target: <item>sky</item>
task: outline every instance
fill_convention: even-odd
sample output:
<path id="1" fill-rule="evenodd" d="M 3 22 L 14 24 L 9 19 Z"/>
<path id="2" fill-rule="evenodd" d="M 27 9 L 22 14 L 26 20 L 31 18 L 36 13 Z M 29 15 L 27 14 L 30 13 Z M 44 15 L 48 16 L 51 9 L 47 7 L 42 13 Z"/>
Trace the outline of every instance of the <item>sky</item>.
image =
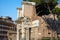
<path id="1" fill-rule="evenodd" d="M 60 4 L 60 0 L 58 0 L 59 5 Z"/>
<path id="2" fill-rule="evenodd" d="M 15 8 L 20 7 L 21 7 L 22 3 L 22 0 L 0 0 L 0 16 L 8 16 L 12 18 L 14 20 L 18 19 L 17 18 L 17 9 Z"/>
<path id="3" fill-rule="evenodd" d="M 0 0 L 0 16 L 8 16 L 12 18 L 14 20 L 18 19 L 17 18 L 17 12 L 16 8 L 20 7 L 21 9 L 22 4 L 22 0 Z M 57 2 L 60 3 L 60 0 Z"/>

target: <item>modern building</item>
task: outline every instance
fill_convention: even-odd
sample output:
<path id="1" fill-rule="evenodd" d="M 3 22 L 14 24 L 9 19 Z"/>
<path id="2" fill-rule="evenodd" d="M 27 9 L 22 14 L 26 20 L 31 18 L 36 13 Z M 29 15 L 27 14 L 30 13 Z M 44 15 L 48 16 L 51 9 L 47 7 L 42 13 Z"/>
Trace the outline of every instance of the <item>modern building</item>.
<path id="1" fill-rule="evenodd" d="M 16 34 L 16 25 L 13 21 L 12 18 L 11 18 L 7 16 L 1 16 L 0 19 L 0 40 L 15 40 Z"/>

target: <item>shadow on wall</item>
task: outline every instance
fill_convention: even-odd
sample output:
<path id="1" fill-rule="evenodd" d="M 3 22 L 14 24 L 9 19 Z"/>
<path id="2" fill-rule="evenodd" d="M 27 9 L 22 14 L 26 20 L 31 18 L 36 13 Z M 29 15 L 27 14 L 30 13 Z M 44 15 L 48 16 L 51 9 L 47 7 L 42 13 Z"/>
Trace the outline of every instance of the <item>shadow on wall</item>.
<path id="1" fill-rule="evenodd" d="M 55 17 L 54 19 L 50 18 L 43 18 L 48 25 L 47 26 L 48 29 L 53 31 L 56 32 L 58 38 L 58 34 L 60 34 L 60 30 L 59 32 L 60 28 L 59 25 L 60 27 L 60 21 L 59 20 L 55 20 Z"/>
<path id="2" fill-rule="evenodd" d="M 53 31 L 57 31 L 57 21 L 52 19 L 53 18 L 50 18 L 46 19 L 46 21 L 49 26 L 47 26 L 47 28 L 53 30 Z"/>

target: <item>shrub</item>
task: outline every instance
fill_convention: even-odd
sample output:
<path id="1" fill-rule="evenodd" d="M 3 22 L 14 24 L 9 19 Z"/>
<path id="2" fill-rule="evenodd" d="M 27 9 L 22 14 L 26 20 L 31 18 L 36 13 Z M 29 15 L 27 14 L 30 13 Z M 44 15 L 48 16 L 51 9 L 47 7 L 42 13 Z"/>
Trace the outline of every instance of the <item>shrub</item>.
<path id="1" fill-rule="evenodd" d="M 43 37 L 42 40 L 50 40 L 50 37 Z"/>

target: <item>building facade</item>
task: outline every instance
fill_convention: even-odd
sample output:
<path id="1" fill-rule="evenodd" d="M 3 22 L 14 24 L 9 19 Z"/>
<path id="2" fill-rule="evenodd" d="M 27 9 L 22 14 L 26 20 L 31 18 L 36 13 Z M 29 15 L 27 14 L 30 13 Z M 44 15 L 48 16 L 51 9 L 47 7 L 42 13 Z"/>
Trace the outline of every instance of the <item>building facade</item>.
<path id="1" fill-rule="evenodd" d="M 12 20 L 13 19 L 7 16 L 4 17 L 0 17 L 0 40 L 15 40 L 15 36 L 16 38 L 15 34 L 16 36 L 16 26 Z"/>
<path id="2" fill-rule="evenodd" d="M 54 18 L 55 17 L 51 14 L 47 16 L 37 16 L 35 7 L 35 3 L 31 2 L 23 2 L 22 7 L 23 8 L 17 8 L 18 12 L 18 18 L 17 16 L 18 24 L 16 25 L 20 24 L 21 26 L 21 17 L 26 17 L 28 21 L 29 18 L 30 22 L 31 23 L 33 22 L 31 21 L 38 20 L 39 20 L 39 26 L 35 27 L 31 27 L 27 26 L 30 28 L 26 28 L 25 31 L 25 36 L 26 40 L 41 40 L 41 38 L 46 37 L 51 37 L 49 38 L 53 37 L 57 38 L 57 34 L 56 31 L 52 30 L 51 26 L 47 23 L 48 22 L 44 20 L 47 18 L 49 18 L 53 20 Z M 22 32 L 21 29 L 22 31 L 22 26 L 18 27 L 20 28 L 20 32 L 21 34 L 19 36 L 21 37 L 19 37 L 21 40 Z M 57 19 L 55 15 L 56 21 Z M 52 22 L 51 20 L 50 22 Z M 20 22 L 20 23 L 19 24 L 19 22 Z M 26 21 L 26 23 L 27 23 L 27 22 Z M 32 25 L 33 24 L 31 24 L 31 25 Z M 24 26 L 25 26 L 25 25 L 24 24 Z"/>

